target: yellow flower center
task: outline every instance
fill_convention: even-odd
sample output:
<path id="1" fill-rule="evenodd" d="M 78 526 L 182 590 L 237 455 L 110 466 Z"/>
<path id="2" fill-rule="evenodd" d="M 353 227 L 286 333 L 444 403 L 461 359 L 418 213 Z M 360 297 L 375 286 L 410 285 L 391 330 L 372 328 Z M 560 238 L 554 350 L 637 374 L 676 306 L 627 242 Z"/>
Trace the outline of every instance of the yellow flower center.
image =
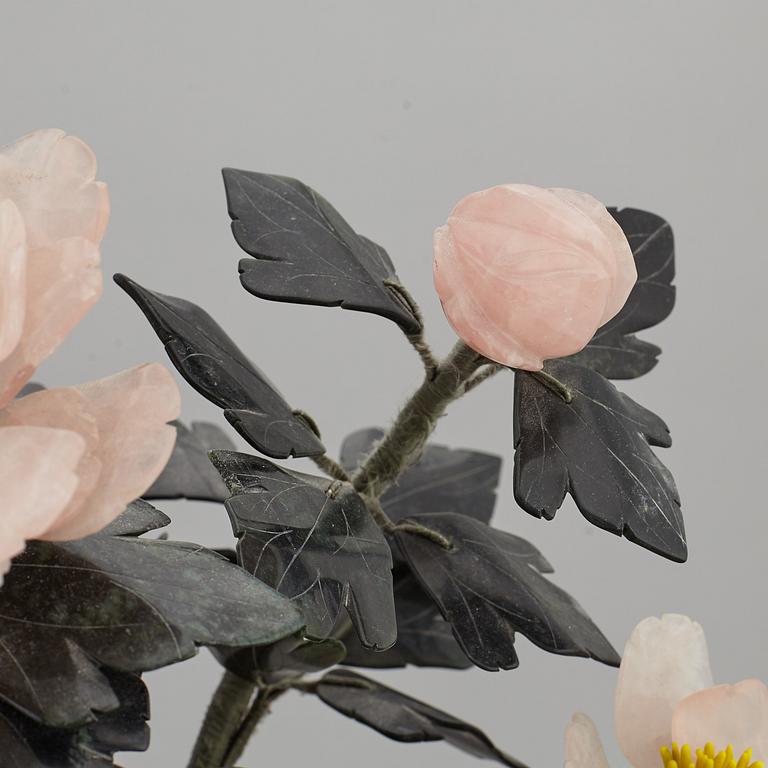
<path id="1" fill-rule="evenodd" d="M 708 742 L 704 748 L 696 749 L 695 754 L 690 745 L 686 744 L 680 747 L 674 742 L 670 748 L 665 746 L 660 749 L 663 768 L 765 768 L 763 761 L 752 761 L 752 749 L 747 749 L 738 757 L 734 755 L 733 747 L 729 744 L 726 750 L 716 752 L 713 743 Z"/>

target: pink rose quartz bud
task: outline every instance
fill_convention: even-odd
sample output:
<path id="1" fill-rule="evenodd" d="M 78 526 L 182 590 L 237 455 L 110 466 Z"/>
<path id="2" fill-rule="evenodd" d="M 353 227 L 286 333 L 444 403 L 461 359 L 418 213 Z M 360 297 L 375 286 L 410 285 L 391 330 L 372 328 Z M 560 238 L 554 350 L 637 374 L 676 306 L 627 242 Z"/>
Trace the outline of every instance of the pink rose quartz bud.
<path id="1" fill-rule="evenodd" d="M 541 370 L 544 360 L 577 353 L 587 344 L 598 328 L 612 318 L 623 306 L 637 278 L 633 254 L 622 231 L 603 205 L 586 193 L 518 184 L 499 186 L 471 194 L 456 205 L 444 226 L 434 233 L 434 276 L 436 289 L 449 322 L 466 344 L 490 359 L 514 368 Z"/>

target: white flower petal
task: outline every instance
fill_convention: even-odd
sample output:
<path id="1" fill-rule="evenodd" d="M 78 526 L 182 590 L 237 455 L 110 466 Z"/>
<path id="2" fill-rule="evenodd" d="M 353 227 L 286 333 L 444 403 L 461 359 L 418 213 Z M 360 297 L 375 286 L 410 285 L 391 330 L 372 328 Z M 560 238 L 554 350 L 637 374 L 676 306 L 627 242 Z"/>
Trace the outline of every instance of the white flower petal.
<path id="1" fill-rule="evenodd" d="M 705 636 L 700 625 L 685 616 L 669 614 L 659 619 L 655 617 L 645 619 L 637 625 L 626 645 L 618 679 L 615 702 L 615 724 L 617 740 L 626 757 L 635 768 L 655 768 L 659 763 L 659 749 L 672 741 L 671 725 L 673 714 L 678 703 L 686 696 L 713 685 Z"/>
<path id="2" fill-rule="evenodd" d="M 592 720 L 586 715 L 582 713 L 575 713 L 565 733 L 565 768 L 609 768 L 606 756 L 597 730 Z"/>

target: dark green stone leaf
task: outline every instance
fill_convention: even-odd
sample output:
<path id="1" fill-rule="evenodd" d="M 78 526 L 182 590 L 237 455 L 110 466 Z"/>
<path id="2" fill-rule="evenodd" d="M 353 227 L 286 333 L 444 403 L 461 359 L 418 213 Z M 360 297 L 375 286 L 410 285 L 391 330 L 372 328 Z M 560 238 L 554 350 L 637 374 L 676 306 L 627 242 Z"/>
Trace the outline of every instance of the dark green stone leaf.
<path id="1" fill-rule="evenodd" d="M 516 536 L 491 528 L 479 521 L 458 514 L 431 514 L 409 518 L 440 533 L 452 543 L 450 551 L 420 536 L 400 531 L 396 536 L 412 570 L 453 628 L 454 635 L 466 654 L 477 666 L 490 671 L 514 668 L 519 664 L 513 643 L 515 632 L 520 632 L 543 650 L 564 655 L 590 657 L 608 664 L 618 665 L 619 657 L 605 637 L 573 598 L 540 574 L 551 572 L 551 567 L 538 550 L 526 541 Z"/>
<path id="2" fill-rule="evenodd" d="M 384 249 L 366 238 L 358 235 L 326 200 L 302 182 L 292 178 L 226 168 L 223 174 L 233 233 L 240 247 L 254 258 L 241 259 L 239 267 L 243 286 L 251 293 L 261 298 L 358 310 L 377 314 L 393 320 L 408 332 L 418 331 L 419 323 L 407 306 L 385 285 L 386 281 L 398 282 L 392 262 Z"/>
<path id="3" fill-rule="evenodd" d="M 453 512 L 468 515 L 484 522 L 490 522 L 495 504 L 501 466 L 501 457 L 472 450 L 450 448 L 435 444 L 428 444 L 420 461 L 406 471 L 392 487 L 385 492 L 380 501 L 385 512 L 394 521 L 416 514 L 435 512 Z M 384 434 L 380 428 L 366 428 L 351 434 L 344 441 L 341 453 L 342 465 L 351 472 L 371 451 Z"/>
<path id="4" fill-rule="evenodd" d="M 26 716 L 5 702 L 0 702 L 0 754 L 5 768 L 110 768 L 114 766 L 113 757 L 115 752 L 147 750 L 149 742 L 149 729 L 146 723 L 149 717 L 149 700 L 146 688 L 139 676 L 110 670 L 103 671 L 119 702 L 116 709 L 79 728 L 66 730 L 41 724 Z"/>
<path id="5" fill-rule="evenodd" d="M 145 751 L 149 745 L 149 727 L 147 723 L 150 716 L 150 707 L 149 694 L 140 677 L 134 674 L 105 669 L 104 673 L 116 694 L 119 701 L 118 709 L 102 714 L 86 727 L 91 748 L 106 755 L 122 751 Z"/>
<path id="6" fill-rule="evenodd" d="M 524 509 L 535 516 L 552 519 L 568 492 L 589 522 L 675 561 L 686 561 L 687 549 L 678 493 L 671 475 L 649 446 L 669 446 L 671 442 L 667 426 L 660 418 L 619 391 L 598 373 L 566 361 L 551 361 L 545 369 L 566 385 L 575 396 L 570 404 L 523 372 L 516 374 L 515 397 L 515 498 Z"/>
<path id="7" fill-rule="evenodd" d="M 172 499 L 183 498 L 195 500 L 222 502 L 228 495 L 226 487 L 208 458 L 208 451 L 215 449 L 235 449 L 234 445 L 227 435 L 216 425 L 203 422 L 193 422 L 190 429 L 180 422 L 175 422 L 177 438 L 171 458 L 160 476 L 153 485 L 144 495 L 146 499 Z"/>
<path id="8" fill-rule="evenodd" d="M 225 410 L 224 415 L 243 437 L 258 450 L 274 458 L 301 457 L 323 454 L 324 448 L 316 436 L 302 420 L 295 416 L 291 408 L 263 373 L 253 365 L 216 322 L 203 309 L 189 301 L 152 292 L 123 275 L 115 275 L 115 282 L 126 291 L 142 310 L 165 347 L 167 354 L 182 376 L 199 392 L 212 402 Z"/>
<path id="9" fill-rule="evenodd" d="M 426 594 L 413 574 L 405 568 L 395 570 L 394 589 L 398 634 L 396 644 L 389 650 L 382 652 L 372 652 L 363 647 L 353 633 L 343 637 L 348 652 L 343 663 L 352 666 L 375 668 L 396 668 L 408 665 L 460 669 L 471 667 L 472 663 L 462 651 L 453 634 L 450 624 L 443 618 L 433 600 Z"/>
<path id="10" fill-rule="evenodd" d="M 477 758 L 489 760 L 514 768 L 525 768 L 523 764 L 498 749 L 482 731 L 475 727 L 425 703 L 350 671 L 334 670 L 326 675 L 318 684 L 317 693 L 321 700 L 340 713 L 372 728 L 388 738 L 406 743 L 444 741 L 454 747 Z"/>
<path id="11" fill-rule="evenodd" d="M 675 299 L 675 287 L 671 284 L 674 277 L 674 241 L 671 227 L 664 219 L 650 212 L 629 208 L 618 210 L 614 208 L 609 210 L 626 235 L 634 255 L 638 274 L 638 280 L 624 307 L 615 317 L 599 329 L 587 347 L 567 360 L 592 368 L 608 378 L 617 379 L 636 378 L 650 371 L 656 364 L 661 351 L 659 347 L 636 338 L 633 334 L 662 322 L 673 310 Z"/>
<path id="12" fill-rule="evenodd" d="M 153 525 L 144 503 L 129 509 L 130 522 L 111 526 L 122 535 L 99 535 L 67 543 L 31 542 L 24 553 L 15 559 L 0 594 L 0 696 L 29 716 L 56 727 L 72 727 L 91 721 L 97 713 L 112 711 L 120 704 L 102 668 L 140 673 L 194 656 L 197 645 L 266 645 L 297 632 L 304 623 L 295 607 L 286 599 L 219 555 L 193 544 L 138 538 L 129 534 L 132 527 L 144 530 Z"/>
<path id="13" fill-rule="evenodd" d="M 392 556 L 384 536 L 368 511 L 361 497 L 348 485 L 333 484 L 327 479 L 287 471 L 259 457 L 227 451 L 213 451 L 210 457 L 232 493 L 226 504 L 238 542 L 238 555 L 243 568 L 297 603 L 305 617 L 307 636 L 313 639 L 326 639 L 345 608 L 362 642 L 366 647 L 382 650 L 392 646 L 397 638 L 392 591 Z"/>
<path id="14" fill-rule="evenodd" d="M 275 682 L 286 676 L 290 677 L 321 671 L 340 663 L 344 659 L 346 652 L 344 643 L 331 638 L 318 641 L 297 637 L 290 637 L 279 641 L 271 646 L 239 648 L 211 648 L 212 652 L 219 662 L 229 670 L 240 677 L 254 681 L 265 680 L 269 682 Z"/>
<path id="15" fill-rule="evenodd" d="M 171 523 L 171 519 L 152 505 L 142 499 L 137 499 L 129 505 L 121 515 L 95 535 L 100 536 L 136 536 L 165 527 Z"/>
<path id="16" fill-rule="evenodd" d="M 21 389 L 16 397 L 21 398 L 34 393 L 45 390 L 46 388 L 43 384 L 36 382 L 31 381 L 24 385 L 25 386 Z"/>

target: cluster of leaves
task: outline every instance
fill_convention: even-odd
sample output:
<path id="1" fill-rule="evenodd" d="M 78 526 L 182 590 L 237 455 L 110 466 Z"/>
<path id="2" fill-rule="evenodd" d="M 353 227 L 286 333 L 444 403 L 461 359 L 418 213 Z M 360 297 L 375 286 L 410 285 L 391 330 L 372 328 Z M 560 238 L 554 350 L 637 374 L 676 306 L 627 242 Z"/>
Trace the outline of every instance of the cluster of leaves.
<path id="1" fill-rule="evenodd" d="M 165 526 L 171 521 L 146 501 L 135 501 L 117 520 L 98 534 L 75 542 L 32 542 L 14 562 L 0 592 L 0 696 L 0 749 L 13 766 L 56 768 L 111 766 L 114 751 L 146 749 L 148 705 L 140 673 L 192 657 L 199 645 L 231 646 L 269 645 L 300 630 L 304 622 L 294 604 L 215 552 L 190 544 L 142 536 Z"/>
<path id="2" fill-rule="evenodd" d="M 146 501 L 136 501 L 108 530 L 76 543 L 34 543 L 15 563 L 0 594 L 0 724 L 0 747 L 20 764 L 50 768 L 110 766 L 115 751 L 146 748 L 147 700 L 140 673 L 187 658 L 205 644 L 231 673 L 260 684 L 326 671 L 311 689 L 321 702 L 389 737 L 407 742 L 443 740 L 469 754 L 520 767 L 474 726 L 342 667 L 377 668 L 420 666 L 501 670 L 519 665 L 513 641 L 518 632 L 545 651 L 618 664 L 618 654 L 579 604 L 548 577 L 553 567 L 531 543 L 491 526 L 502 460 L 485 453 L 428 444 L 420 459 L 377 501 L 390 520 L 411 526 L 386 532 L 379 527 L 370 502 L 347 481 L 302 473 L 264 458 L 314 457 L 322 467 L 325 450 L 313 421 L 290 404 L 205 310 L 189 301 L 154 292 L 123 276 L 115 277 L 143 311 L 179 372 L 197 391 L 224 410 L 225 418 L 260 455 L 237 452 L 224 431 L 211 424 L 177 425 L 178 439 L 172 460 L 146 499 L 182 498 L 224 503 L 238 543 L 231 559 L 198 546 L 143 536 L 168 524 L 168 519 Z M 574 395 L 569 403 L 522 371 L 515 374 L 515 498 L 525 511 L 551 520 L 569 492 L 588 521 L 676 561 L 687 557 L 683 525 L 673 480 L 650 447 L 670 444 L 663 421 L 618 391 L 608 379 L 639 376 L 654 366 L 659 349 L 631 335 L 664 319 L 673 306 L 673 251 L 670 227 L 654 214 L 627 209 L 611 212 L 627 234 L 637 261 L 639 280 L 625 308 L 578 355 L 546 366 Z M 385 249 L 356 233 L 325 199 L 298 180 L 226 169 L 224 176 L 234 236 L 249 256 L 239 264 L 243 287 L 259 297 L 366 311 L 395 321 L 410 338 L 422 331 L 418 311 L 406 299 Z M 384 435 L 380 429 L 363 429 L 348 436 L 342 448 L 340 465 L 352 476 Z M 412 532 L 417 525 L 450 541 L 450 548 Z"/>

